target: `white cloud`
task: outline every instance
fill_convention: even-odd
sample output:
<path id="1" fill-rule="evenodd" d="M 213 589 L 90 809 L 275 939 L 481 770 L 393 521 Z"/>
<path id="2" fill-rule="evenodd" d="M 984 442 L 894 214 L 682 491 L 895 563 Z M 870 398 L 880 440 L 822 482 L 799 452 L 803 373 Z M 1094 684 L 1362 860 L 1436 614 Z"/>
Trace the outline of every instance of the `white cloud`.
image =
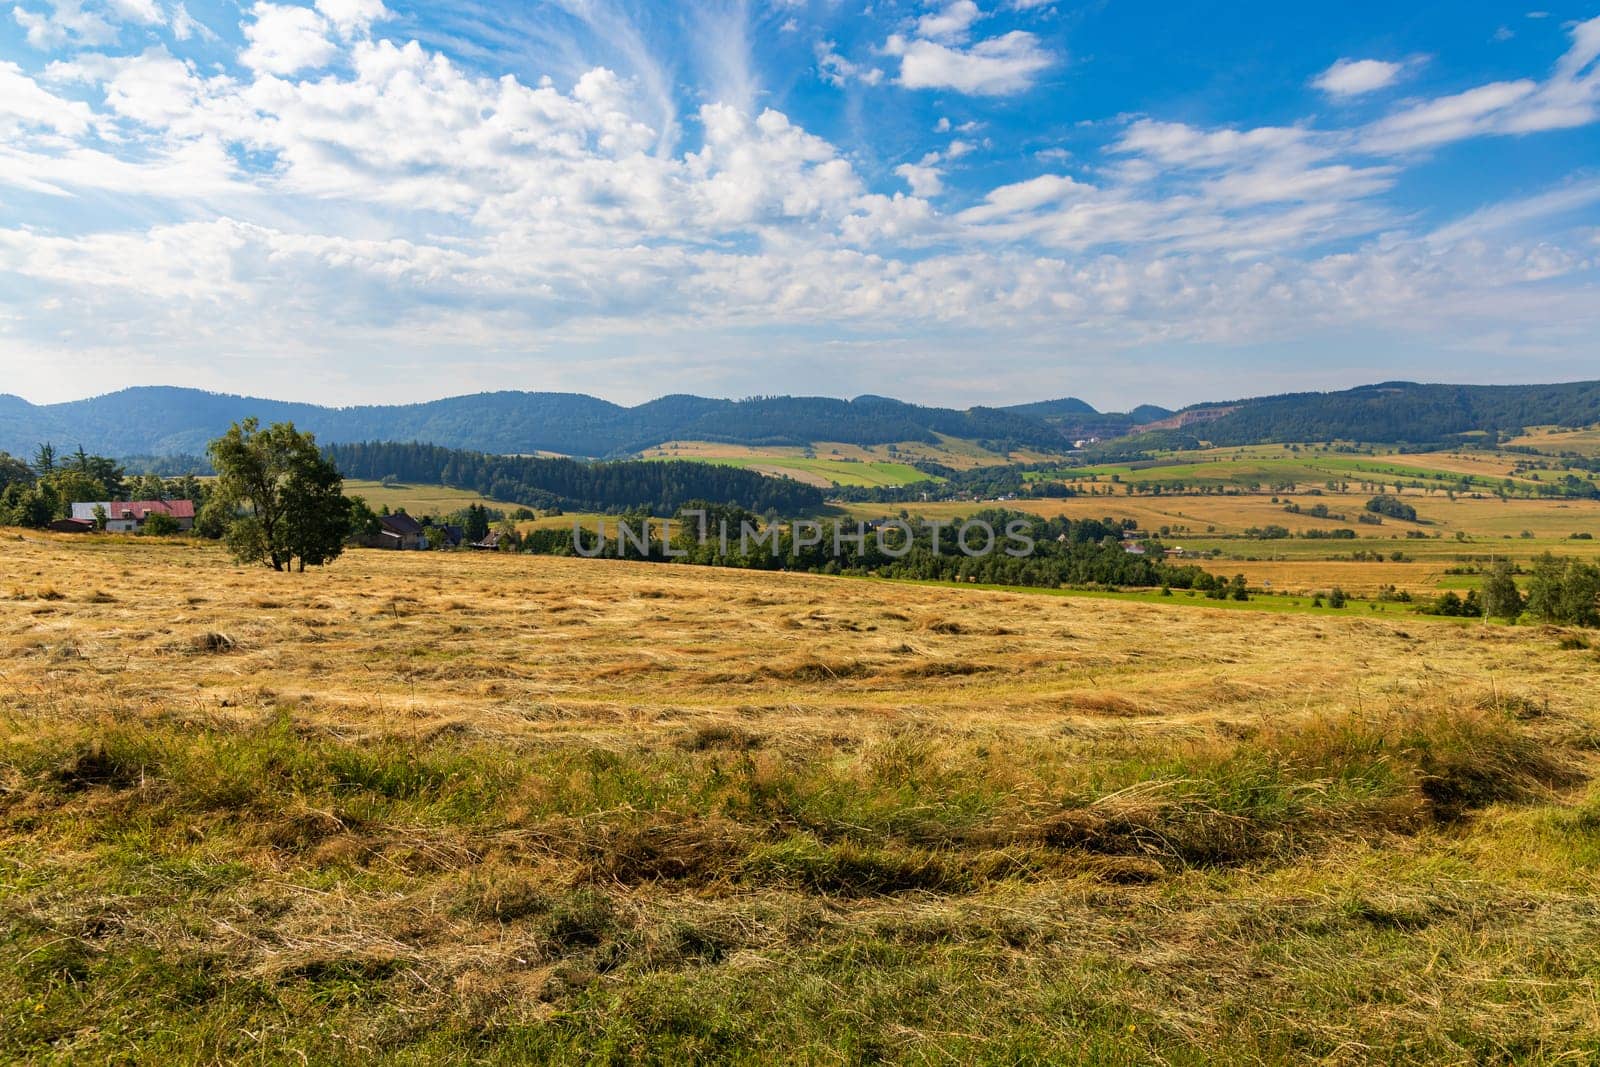
<path id="1" fill-rule="evenodd" d="M 1364 134 L 1362 147 L 1378 153 L 1425 149 L 1473 136 L 1521 134 L 1578 127 L 1600 120 L 1600 28 L 1600 16 L 1571 26 L 1571 44 L 1543 83 L 1527 79 L 1491 83 L 1456 94 L 1413 104 L 1372 125 Z"/>
<path id="2" fill-rule="evenodd" d="M 1373 124 L 1365 138 L 1370 149 L 1377 151 L 1401 151 L 1429 147 L 1493 131 L 1496 122 L 1510 107 L 1531 97 L 1539 88 L 1534 81 L 1524 79 L 1511 82 L 1497 82 L 1411 106 Z"/>
<path id="3" fill-rule="evenodd" d="M 114 15 L 125 21 L 147 26 L 165 25 L 166 16 L 154 0 L 107 0 L 107 6 Z"/>
<path id="4" fill-rule="evenodd" d="M 1042 48 L 1034 35 L 1025 31 L 1012 31 L 1001 36 L 978 41 L 967 48 L 952 47 L 930 40 L 890 36 L 884 47 L 885 54 L 901 58 L 901 68 L 897 83 L 911 89 L 951 89 L 971 95 L 995 96 L 1016 94 L 1031 88 L 1037 76 L 1053 64 L 1053 57 Z"/>
<path id="5" fill-rule="evenodd" d="M 913 195 L 919 197 L 931 197 L 939 195 L 943 190 L 942 172 L 937 166 L 905 163 L 894 168 L 894 173 L 906 181 Z"/>
<path id="6" fill-rule="evenodd" d="M 373 23 L 393 16 L 381 0 L 315 0 L 315 7 L 343 36 L 348 37 L 365 32 Z"/>
<path id="7" fill-rule="evenodd" d="M 13 63 L 0 61 L 0 135 L 9 138 L 19 137 L 24 129 L 45 129 L 69 136 L 81 135 L 90 129 L 93 113 L 88 106 L 80 102 L 65 100 L 45 90 Z"/>
<path id="8" fill-rule="evenodd" d="M 884 77 L 881 69 L 853 62 L 839 53 L 833 41 L 823 41 L 818 43 L 815 49 L 818 73 L 822 80 L 841 88 L 853 80 L 869 85 L 877 85 Z"/>
<path id="9" fill-rule="evenodd" d="M 1366 94 L 1389 86 L 1396 82 L 1404 68 L 1402 64 L 1371 59 L 1355 60 L 1341 58 L 1315 78 L 1312 84 L 1321 91 L 1331 96 L 1342 98 Z"/>
<path id="10" fill-rule="evenodd" d="M 316 69 L 326 66 L 339 52 L 327 35 L 329 23 L 313 9 L 299 6 L 281 5 L 258 0 L 250 10 L 254 21 L 244 26 L 244 34 L 249 46 L 240 54 L 240 61 L 251 69 L 270 74 L 287 75 L 306 69 Z"/>
<path id="11" fill-rule="evenodd" d="M 915 33 L 920 37 L 947 43 L 958 43 L 967 41 L 971 26 L 983 15 L 974 0 L 953 0 L 940 10 L 923 15 L 917 20 Z"/>
<path id="12" fill-rule="evenodd" d="M 18 4 L 13 7 L 13 18 L 24 31 L 28 45 L 41 50 L 53 49 L 63 45 L 92 46 L 108 44 L 115 41 L 118 35 L 117 27 L 100 13 L 85 10 L 81 0 L 45 0 L 48 12 L 40 13 Z"/>

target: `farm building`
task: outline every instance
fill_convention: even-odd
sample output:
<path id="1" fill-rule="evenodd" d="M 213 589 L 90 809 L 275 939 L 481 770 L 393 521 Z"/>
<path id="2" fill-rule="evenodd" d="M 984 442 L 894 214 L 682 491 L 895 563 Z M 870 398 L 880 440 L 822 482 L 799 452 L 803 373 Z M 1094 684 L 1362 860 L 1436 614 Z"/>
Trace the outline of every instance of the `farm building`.
<path id="1" fill-rule="evenodd" d="M 94 532 L 97 524 L 91 520 L 83 520 L 71 518 L 56 519 L 48 524 L 47 529 L 53 532 L 80 533 Z"/>
<path id="2" fill-rule="evenodd" d="M 97 508 L 106 516 L 105 529 L 110 532 L 139 532 L 151 514 L 166 514 L 176 521 L 180 529 L 186 531 L 192 529 L 195 519 L 195 506 L 192 500 L 145 500 L 147 501 L 73 502 L 71 516 L 73 520 L 97 523 Z"/>
<path id="3" fill-rule="evenodd" d="M 422 525 L 415 519 L 402 512 L 379 516 L 378 520 L 380 528 L 377 533 L 357 539 L 357 543 L 363 547 L 398 550 L 414 550 L 428 548 L 428 543 Z"/>

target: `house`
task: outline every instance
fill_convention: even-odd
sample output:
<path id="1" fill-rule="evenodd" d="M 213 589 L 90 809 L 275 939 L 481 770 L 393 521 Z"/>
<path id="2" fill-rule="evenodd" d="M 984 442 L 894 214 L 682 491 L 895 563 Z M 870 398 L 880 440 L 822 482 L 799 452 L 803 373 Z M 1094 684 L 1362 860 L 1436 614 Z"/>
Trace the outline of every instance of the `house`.
<path id="1" fill-rule="evenodd" d="M 473 550 L 494 551 L 499 549 L 501 538 L 501 532 L 497 529 L 491 531 L 481 540 L 470 545 Z"/>
<path id="2" fill-rule="evenodd" d="M 1123 542 L 1123 547 L 1126 553 L 1136 555 L 1146 555 L 1146 549 L 1144 544 L 1136 541 Z"/>
<path id="3" fill-rule="evenodd" d="M 54 532 L 77 533 L 83 533 L 94 532 L 97 527 L 93 520 L 84 520 L 72 518 L 56 519 L 47 525 L 47 529 Z"/>
<path id="4" fill-rule="evenodd" d="M 442 536 L 446 547 L 457 548 L 465 542 L 465 532 L 464 527 L 457 525 L 444 525 L 435 528 Z"/>
<path id="5" fill-rule="evenodd" d="M 147 501 L 74 502 L 71 506 L 73 520 L 98 523 L 97 508 L 106 516 L 105 529 L 110 532 L 139 532 L 151 514 L 166 514 L 177 522 L 179 529 L 185 531 L 192 529 L 195 519 L 195 503 L 190 500 L 145 500 Z"/>
<path id="6" fill-rule="evenodd" d="M 377 533 L 359 538 L 356 543 L 363 547 L 400 550 L 412 550 L 427 549 L 428 543 L 422 525 L 404 512 L 378 516 L 379 528 Z"/>

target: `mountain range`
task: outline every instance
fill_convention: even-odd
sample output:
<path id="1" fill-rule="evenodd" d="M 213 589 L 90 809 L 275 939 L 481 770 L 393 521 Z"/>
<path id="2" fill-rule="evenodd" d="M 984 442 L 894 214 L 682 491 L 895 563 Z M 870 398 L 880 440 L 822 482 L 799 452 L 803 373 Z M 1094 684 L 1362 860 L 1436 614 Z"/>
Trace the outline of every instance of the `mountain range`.
<path id="1" fill-rule="evenodd" d="M 1513 432 L 1530 425 L 1586 426 L 1600 421 L 1600 381 L 1549 385 L 1479 386 L 1391 382 L 1335 392 L 1289 394 L 1194 405 L 1175 411 L 1146 404 L 1127 413 L 1103 413 L 1078 398 L 1062 398 L 1006 407 L 938 408 L 867 395 L 851 399 L 776 396 L 731 400 L 672 394 L 631 408 L 582 394 L 529 392 L 480 393 L 409 405 L 336 408 L 167 387 L 137 387 L 79 401 L 37 406 L 19 397 L 0 394 L 0 450 L 27 456 L 39 442 L 113 456 L 197 455 L 233 422 L 254 415 L 264 424 L 289 420 L 326 442 L 414 441 L 497 454 L 557 453 L 583 457 L 617 457 L 672 440 L 708 440 L 751 445 L 802 445 L 825 440 L 865 445 L 958 438 L 1003 447 L 1065 450 L 1084 438 L 1110 439 L 1131 434 L 1182 434 L 1219 445 L 1337 439 L 1401 444 L 1439 443 L 1463 434 L 1485 431 Z"/>

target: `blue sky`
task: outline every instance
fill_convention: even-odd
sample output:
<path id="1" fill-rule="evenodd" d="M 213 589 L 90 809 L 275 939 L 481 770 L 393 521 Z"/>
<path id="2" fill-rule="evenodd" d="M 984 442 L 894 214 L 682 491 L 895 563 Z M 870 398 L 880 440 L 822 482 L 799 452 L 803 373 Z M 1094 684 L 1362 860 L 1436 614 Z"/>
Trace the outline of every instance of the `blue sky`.
<path id="1" fill-rule="evenodd" d="M 1107 409 L 1396 379 L 1493 382 L 1600 378 L 1600 7 L 1591 4 L 1175 4 L 990 0 L 431 3 L 379 0 L 238 3 L 203 0 L 14 0 L 0 16 L 0 388 L 43 403 L 156 382 L 330 403 L 395 402 L 495 388 L 575 390 L 631 402 L 670 392 L 877 394 L 965 406 L 1077 394 Z"/>

